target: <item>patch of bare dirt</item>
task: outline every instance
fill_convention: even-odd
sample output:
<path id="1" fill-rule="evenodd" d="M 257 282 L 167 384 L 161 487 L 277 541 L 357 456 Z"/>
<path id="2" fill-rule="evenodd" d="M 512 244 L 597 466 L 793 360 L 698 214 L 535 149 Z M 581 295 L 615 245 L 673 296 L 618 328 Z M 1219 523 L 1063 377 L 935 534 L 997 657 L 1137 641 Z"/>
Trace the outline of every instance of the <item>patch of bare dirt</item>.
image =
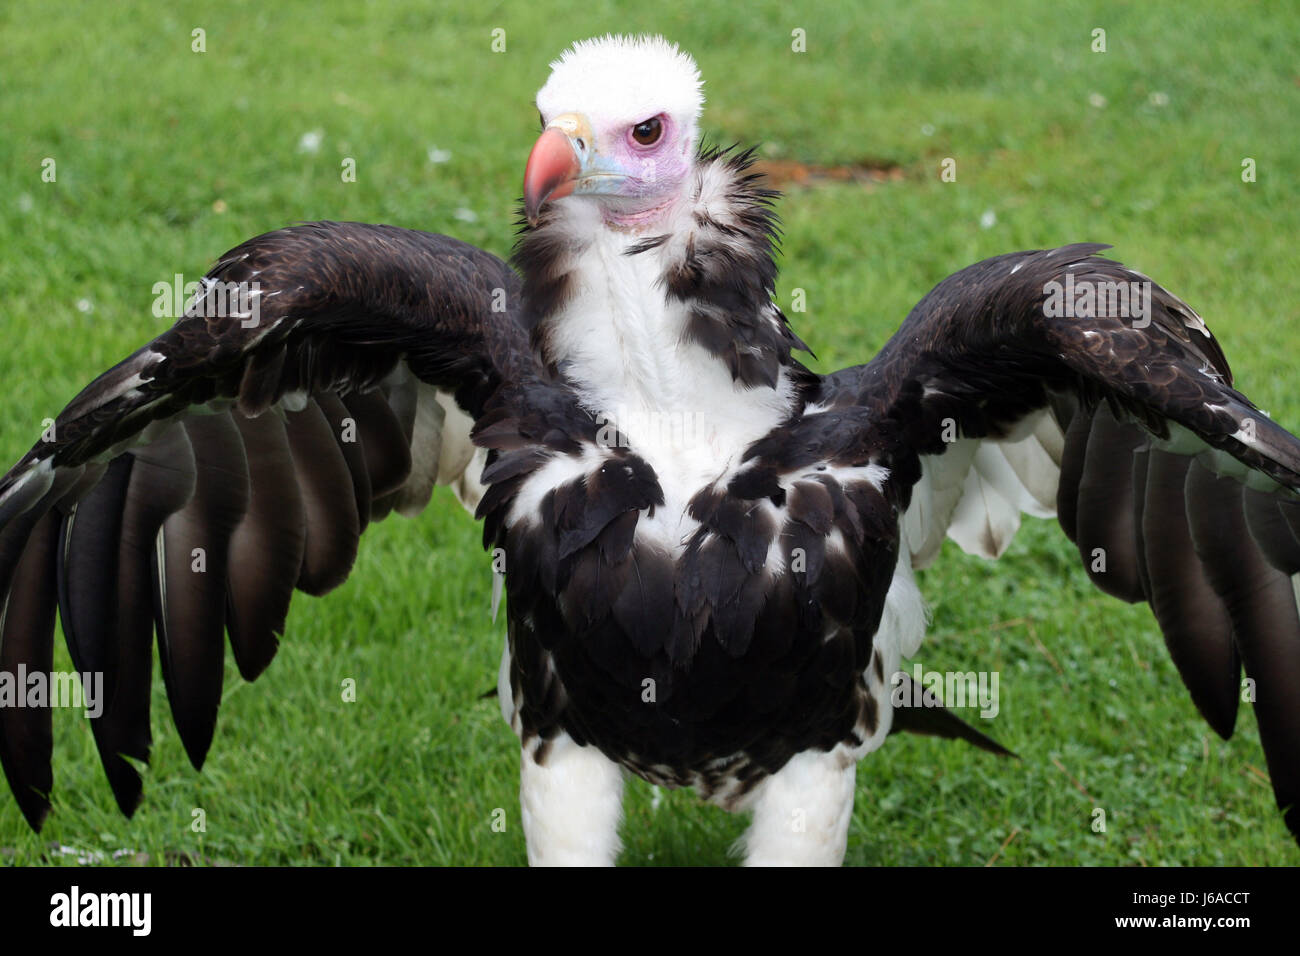
<path id="1" fill-rule="evenodd" d="M 779 159 L 762 159 L 755 163 L 755 171 L 765 174 L 775 188 L 802 187 L 812 187 L 828 183 L 856 183 L 867 186 L 889 181 L 899 181 L 903 179 L 902 166 L 885 161 L 867 161 L 827 166 L 795 160 Z"/>

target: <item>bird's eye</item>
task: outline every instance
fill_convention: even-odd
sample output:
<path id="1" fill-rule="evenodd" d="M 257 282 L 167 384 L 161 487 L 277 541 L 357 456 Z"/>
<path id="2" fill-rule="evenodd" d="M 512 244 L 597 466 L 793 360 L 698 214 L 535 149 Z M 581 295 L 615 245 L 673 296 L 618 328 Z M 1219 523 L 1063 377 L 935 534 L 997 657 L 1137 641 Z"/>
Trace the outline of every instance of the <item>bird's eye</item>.
<path id="1" fill-rule="evenodd" d="M 639 144 L 645 146 L 653 145 L 661 138 L 663 129 L 661 120 L 657 117 L 653 117 L 634 126 L 632 130 L 632 137 Z"/>

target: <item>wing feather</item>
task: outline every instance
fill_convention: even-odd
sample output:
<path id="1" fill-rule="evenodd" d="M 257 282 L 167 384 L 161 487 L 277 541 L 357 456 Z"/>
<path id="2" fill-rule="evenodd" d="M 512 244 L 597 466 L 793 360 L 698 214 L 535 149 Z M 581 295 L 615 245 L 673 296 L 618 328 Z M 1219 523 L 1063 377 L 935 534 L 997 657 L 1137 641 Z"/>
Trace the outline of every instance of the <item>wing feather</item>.
<path id="1" fill-rule="evenodd" d="M 250 419 L 241 414 L 232 415 L 244 445 L 249 468 L 250 497 L 246 513 L 231 535 L 229 546 L 227 624 L 233 655 L 243 678 L 252 681 L 266 668 L 276 653 L 306 552 L 307 515 L 283 416 L 274 412 Z"/>
<path id="2" fill-rule="evenodd" d="M 1196 311 L 1145 277 L 1096 254 L 1105 246 L 1082 244 L 988 259 L 954 275 L 929 292 L 873 363 L 827 377 L 817 398 L 819 410 L 867 410 L 861 441 L 910 495 L 903 521 L 915 566 L 932 561 L 944 533 L 970 553 L 996 558 L 1005 549 L 1023 514 L 1048 514 L 1054 496 L 1056 517 L 1098 589 L 1126 601 L 1148 601 L 1194 704 L 1218 734 L 1231 735 L 1242 694 L 1241 667 L 1255 684 L 1254 706 L 1276 796 L 1290 830 L 1300 838 L 1300 662 L 1300 441 L 1265 415 L 1235 388 L 1223 353 Z M 1052 288 L 1148 282 L 1151 310 L 1144 317 L 1103 309 L 1068 315 L 1049 305 Z"/>
<path id="3" fill-rule="evenodd" d="M 0 628 L 0 670 L 15 675 L 22 673 L 49 673 L 53 668 L 55 615 L 57 604 L 57 562 L 60 525 L 57 514 L 47 511 L 23 537 L 23 548 L 13 565 Z M 53 748 L 52 707 L 0 707 L 0 762 L 23 815 L 33 829 L 39 829 L 49 811 L 53 779 L 51 760 Z"/>
<path id="4" fill-rule="evenodd" d="M 128 815 L 139 805 L 142 781 L 132 762 L 150 759 L 149 701 L 154 633 L 173 720 L 192 764 L 201 766 L 213 739 L 221 696 L 226 633 L 241 675 L 252 680 L 271 662 L 283 632 L 294 588 L 321 595 L 347 578 L 366 523 L 393 510 L 414 514 L 428 502 L 435 482 L 463 482 L 465 470 L 484 460 L 469 447 L 468 429 L 504 381 L 520 384 L 535 365 L 518 314 L 519 281 L 504 261 L 456 240 L 416 231 L 351 223 L 307 223 L 250 240 L 221 258 L 205 278 L 204 292 L 173 327 L 91 382 L 56 418 L 52 440 L 38 442 L 0 481 L 0 589 L 6 614 L 0 621 L 0 667 L 50 670 L 56 606 L 77 670 L 103 673 L 106 706 L 90 725 L 118 805 Z M 51 736 L 48 708 L 0 708 L 0 760 L 28 823 L 38 829 L 49 809 Z M 254 284 L 257 308 L 214 314 L 203 304 L 223 283 Z"/>

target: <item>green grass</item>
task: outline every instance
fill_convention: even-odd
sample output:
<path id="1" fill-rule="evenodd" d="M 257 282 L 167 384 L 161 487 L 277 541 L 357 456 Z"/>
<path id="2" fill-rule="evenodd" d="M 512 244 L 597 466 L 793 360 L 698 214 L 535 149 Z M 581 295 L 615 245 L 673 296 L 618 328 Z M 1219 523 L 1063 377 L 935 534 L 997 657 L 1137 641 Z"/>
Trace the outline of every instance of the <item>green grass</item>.
<path id="1" fill-rule="evenodd" d="M 1296 181 L 1300 180 L 1300 10 L 1285 4 L 937 3 L 715 4 L 577 3 L 562 12 L 536 4 L 329 3 L 59 4 L 11 0 L 0 12 L 0 454 L 14 461 L 83 383 L 165 327 L 151 312 L 154 282 L 193 277 L 239 240 L 299 219 L 354 219 L 445 231 L 505 255 L 536 114 L 530 102 L 553 56 L 572 40 L 609 30 L 663 32 L 695 53 L 707 82 L 706 132 L 717 141 L 763 142 L 766 154 L 822 163 L 886 160 L 902 165 L 904 179 L 875 187 L 826 186 L 787 195 L 781 300 L 805 289 L 809 311 L 791 315 L 825 370 L 870 357 L 932 283 L 971 261 L 1002 252 L 1082 240 L 1111 241 L 1117 256 L 1187 298 L 1215 328 L 1245 391 L 1283 423 L 1300 427 Z M 56 808 L 40 837 L 29 833 L 11 799 L 0 795 L 0 843 L 18 863 L 41 861 L 50 842 L 107 853 L 120 848 L 249 864 L 522 864 L 515 742 L 484 691 L 493 686 L 503 632 L 488 619 L 489 569 L 474 527 L 445 492 L 422 519 L 373 527 L 351 580 L 326 600 L 297 599 L 277 663 L 253 686 L 229 673 L 216 739 L 203 773 L 190 769 L 156 687 L 154 756 L 143 806 L 130 823 L 116 813 L 84 719 L 56 712 Z M 928 670 L 999 670 L 1003 701 L 990 730 L 1023 758 L 1004 762 L 956 744 L 898 737 L 861 765 L 848 862 L 865 864 L 1189 864 L 1294 864 L 1300 860 L 1275 811 L 1249 706 L 1231 743 L 1216 739 L 1193 710 L 1146 606 L 1126 606 L 1095 593 L 1055 524 L 1029 521 L 1002 562 L 987 564 L 949 548 L 922 582 L 936 617 L 919 659 Z M 627 798 L 625 863 L 724 863 L 745 821 L 670 792 L 655 806 L 649 786 L 634 781 Z M 938 181 L 943 158 L 957 159 L 957 183 Z M 1107 29 L 1108 53 L 1090 52 L 1093 28 Z M 319 152 L 299 152 L 302 134 L 321 131 Z M 1241 182 L 1242 157 L 1257 160 L 1258 182 Z M 207 53 L 190 52 L 193 28 L 206 29 Z M 343 158 L 356 159 L 358 182 L 341 182 Z M 807 31 L 807 53 L 791 52 L 792 29 Z M 492 29 L 506 30 L 507 52 L 490 52 Z M 1093 808 L 1107 810 L 1107 832 L 1091 832 Z M 44 158 L 57 161 L 57 183 L 41 182 Z M 357 702 L 340 699 L 344 679 L 357 680 Z M 206 811 L 206 833 L 191 830 L 194 808 Z"/>

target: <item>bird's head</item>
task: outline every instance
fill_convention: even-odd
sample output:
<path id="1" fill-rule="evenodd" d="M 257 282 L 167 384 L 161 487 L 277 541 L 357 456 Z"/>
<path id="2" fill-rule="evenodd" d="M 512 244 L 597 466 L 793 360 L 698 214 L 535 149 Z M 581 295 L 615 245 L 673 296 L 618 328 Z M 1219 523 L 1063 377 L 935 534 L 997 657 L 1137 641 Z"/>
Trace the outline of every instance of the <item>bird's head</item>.
<path id="1" fill-rule="evenodd" d="M 608 36 L 579 42 L 551 64 L 552 73 L 536 98 L 543 129 L 527 160 L 524 184 L 525 215 L 534 226 L 544 206 L 566 198 L 569 204 L 596 204 L 608 225 L 633 229 L 654 224 L 666 215 L 686 189 L 692 167 L 703 98 L 698 70 L 691 56 L 659 37 Z"/>

